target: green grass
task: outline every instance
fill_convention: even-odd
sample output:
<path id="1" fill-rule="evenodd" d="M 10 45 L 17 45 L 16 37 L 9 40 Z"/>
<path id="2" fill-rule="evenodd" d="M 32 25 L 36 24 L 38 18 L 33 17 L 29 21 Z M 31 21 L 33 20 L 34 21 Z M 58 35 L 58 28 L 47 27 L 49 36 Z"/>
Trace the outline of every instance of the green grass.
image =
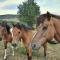
<path id="1" fill-rule="evenodd" d="M 23 47 L 19 47 L 16 51 L 17 53 L 17 50 L 19 54 L 22 55 L 26 55 L 26 49 Z M 39 55 L 38 50 L 34 51 L 33 51 L 32 55 L 33 53 L 33 56 L 39 56 L 40 54 Z"/>
<path id="2" fill-rule="evenodd" d="M 60 44 L 52 45 L 54 44 L 47 44 L 47 60 L 60 60 Z M 42 60 L 46 59 L 44 57 L 44 51 L 43 47 L 41 48 L 40 48 L 39 52 L 38 50 L 34 51 L 33 52 L 33 56 L 32 54 L 33 60 Z M 19 45 L 18 49 L 15 50 L 15 54 L 17 54 L 15 57 L 10 56 L 10 57 L 15 58 L 16 58 L 18 54 L 18 58 L 21 57 L 19 56 L 24 57 L 25 56 L 26 58 L 26 49 L 24 47 L 20 47 Z M 1 57 L 4 53 L 2 52 L 4 52 L 3 47 L 4 49 L 3 42 L 4 41 L 0 41 L 0 55 Z M 10 47 L 9 46 L 9 48 L 10 48 Z M 2 55 L 2 53 L 3 53 L 3 54 Z M 10 59 L 10 58 L 9 57 L 9 59 Z M 38 58 L 39 59 L 37 59 L 37 58 Z M 12 60 L 13 60 L 13 59 L 12 58 Z M 15 60 L 16 60 L 17 59 L 15 59 Z"/>
<path id="3" fill-rule="evenodd" d="M 47 55 L 49 60 L 54 60 L 52 59 L 59 60 L 60 58 L 60 44 L 52 45 L 54 44 L 46 44 L 48 45 L 47 48 Z M 37 57 L 42 59 L 43 57 L 44 59 L 44 49 L 42 48 L 39 50 L 33 51 L 32 55 L 33 53 L 33 57 Z M 22 47 L 19 47 L 16 52 L 19 51 L 17 52 L 21 55 L 26 55 L 26 49 Z"/>

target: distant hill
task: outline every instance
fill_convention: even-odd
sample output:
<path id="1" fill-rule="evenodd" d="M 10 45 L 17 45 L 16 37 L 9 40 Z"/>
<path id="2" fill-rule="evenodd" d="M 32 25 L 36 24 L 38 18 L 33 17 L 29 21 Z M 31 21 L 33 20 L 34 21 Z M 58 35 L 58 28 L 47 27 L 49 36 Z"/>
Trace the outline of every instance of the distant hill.
<path id="1" fill-rule="evenodd" d="M 0 20 L 3 19 L 8 19 L 17 18 L 18 16 L 17 15 L 7 14 L 5 15 L 0 15 Z"/>

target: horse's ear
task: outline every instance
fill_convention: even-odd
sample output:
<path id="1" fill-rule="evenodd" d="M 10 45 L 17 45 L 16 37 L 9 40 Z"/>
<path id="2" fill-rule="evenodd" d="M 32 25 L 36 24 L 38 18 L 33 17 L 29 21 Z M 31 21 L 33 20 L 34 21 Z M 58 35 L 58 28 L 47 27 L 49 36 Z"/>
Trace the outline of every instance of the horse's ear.
<path id="1" fill-rule="evenodd" d="M 47 17 L 48 21 L 50 21 L 51 15 L 47 10 Z"/>
<path id="2" fill-rule="evenodd" d="M 11 24 L 13 25 L 14 28 L 15 26 L 15 24 Z"/>

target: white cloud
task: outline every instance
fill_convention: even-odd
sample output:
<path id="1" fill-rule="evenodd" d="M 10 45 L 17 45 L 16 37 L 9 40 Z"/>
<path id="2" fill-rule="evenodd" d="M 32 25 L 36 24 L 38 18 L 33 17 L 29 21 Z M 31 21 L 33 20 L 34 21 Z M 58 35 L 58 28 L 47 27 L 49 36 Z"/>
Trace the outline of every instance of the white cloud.
<path id="1" fill-rule="evenodd" d="M 27 0 L 7 0 L 1 3 L 0 1 L 0 8 L 2 8 L 2 7 L 14 4 L 18 5 L 19 4 L 23 4 L 21 3 Z"/>
<path id="2" fill-rule="evenodd" d="M 8 10 L 6 9 L 2 10 L 1 8 L 5 7 L 6 6 L 13 5 L 11 4 L 16 4 L 16 6 L 20 4 L 23 4 L 21 3 L 28 0 L 7 0 L 3 2 L 0 2 L 0 10 L 0 14 L 17 14 L 17 9 L 13 9 L 9 10 L 8 8 Z M 49 0 L 43 0 L 39 1 L 41 0 L 36 0 L 37 4 L 40 6 L 41 14 L 46 13 L 48 11 L 55 14 L 59 14 L 60 16 L 59 12 L 60 14 L 60 8 L 56 9 L 58 8 L 51 8 L 53 7 L 49 8 L 48 6 L 45 7 L 44 5 L 48 3 L 45 3 Z M 60 1 L 60 0 L 51 0 L 56 2 Z"/>
<path id="3" fill-rule="evenodd" d="M 17 14 L 17 10 L 14 9 L 10 10 L 6 10 L 8 9 L 4 10 L 0 10 L 0 15 L 9 14 Z"/>
<path id="4" fill-rule="evenodd" d="M 17 9 L 10 9 L 12 10 L 8 9 L 4 9 L 4 10 L 1 8 L 14 4 L 16 4 L 16 6 L 20 4 L 23 4 L 21 3 L 27 0 L 7 0 L 3 2 L 0 2 L 0 15 L 7 14 L 17 14 Z"/>

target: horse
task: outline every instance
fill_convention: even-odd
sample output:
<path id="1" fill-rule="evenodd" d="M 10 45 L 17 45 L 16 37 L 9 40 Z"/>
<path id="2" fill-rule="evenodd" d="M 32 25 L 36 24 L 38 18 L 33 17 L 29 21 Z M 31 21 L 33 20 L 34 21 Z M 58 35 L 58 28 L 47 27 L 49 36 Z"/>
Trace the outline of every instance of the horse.
<path id="1" fill-rule="evenodd" d="M 32 28 L 29 26 L 23 25 L 25 24 L 15 23 L 17 24 L 13 24 L 12 34 L 13 38 L 12 43 L 13 45 L 17 45 L 20 40 L 22 39 L 22 41 L 24 45 L 25 49 L 26 48 L 28 60 L 31 60 L 32 58 L 32 50 L 29 46 L 31 43 L 33 33 L 32 32 Z"/>
<path id="2" fill-rule="evenodd" d="M 4 48 L 5 46 L 4 50 L 5 49 L 4 59 L 8 58 L 7 57 L 7 44 L 10 43 L 11 43 L 11 45 L 12 45 L 12 39 L 12 35 L 10 31 L 10 27 L 7 23 L 6 21 L 2 21 L 4 22 L 0 23 L 0 36 L 2 39 L 4 43 Z M 14 57 L 14 48 L 13 50 L 14 46 L 12 46 L 11 46 L 12 48 L 13 53 L 12 54 Z"/>
<path id="3" fill-rule="evenodd" d="M 39 26 L 37 28 L 37 32 L 35 36 L 34 36 L 30 45 L 30 46 L 33 50 L 36 49 L 40 49 L 41 46 L 45 47 L 44 48 L 44 54 L 45 58 L 47 55 L 46 54 L 47 46 L 47 42 L 51 41 L 53 38 L 57 41 L 60 42 L 60 16 L 52 14 L 49 12 L 48 12 L 45 14 L 40 15 L 37 19 L 39 22 Z"/>

